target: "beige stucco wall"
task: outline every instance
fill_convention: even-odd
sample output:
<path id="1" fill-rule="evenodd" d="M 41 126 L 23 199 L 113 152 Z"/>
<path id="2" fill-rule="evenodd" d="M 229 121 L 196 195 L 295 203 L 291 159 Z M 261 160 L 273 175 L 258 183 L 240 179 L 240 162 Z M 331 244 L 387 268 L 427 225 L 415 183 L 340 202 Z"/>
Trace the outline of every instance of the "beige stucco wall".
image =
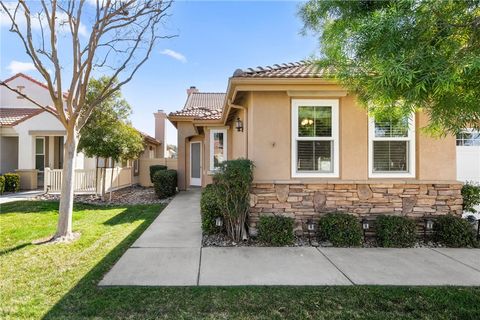
<path id="1" fill-rule="evenodd" d="M 368 179 L 368 118 L 366 110 L 357 103 L 354 95 L 321 97 L 309 96 L 295 96 L 295 99 L 339 99 L 340 156 L 339 179 L 315 178 L 291 178 L 291 97 L 284 91 L 276 91 L 256 91 L 247 93 L 241 105 L 247 109 L 237 109 L 237 114 L 244 123 L 244 132 L 237 132 L 234 123 L 228 123 L 228 159 L 234 159 L 248 156 L 255 164 L 254 178 L 256 182 L 286 182 L 323 183 L 327 181 L 370 181 L 375 182 L 384 181 L 388 179 Z M 456 152 L 455 139 L 452 135 L 440 139 L 429 136 L 420 129 L 428 124 L 428 116 L 421 112 L 416 115 L 416 177 L 408 179 L 404 178 L 395 180 L 448 181 L 456 181 Z M 178 123 L 179 141 L 178 163 L 179 179 L 184 181 L 184 186 L 189 186 L 189 141 L 184 137 L 192 136 L 191 141 L 203 141 L 202 148 L 202 170 L 203 174 L 202 185 L 211 184 L 211 173 L 209 169 L 209 156 L 210 150 L 209 131 L 211 127 L 204 127 L 204 136 L 191 135 L 191 127 Z M 342 87 L 328 85 L 328 89 L 341 91 Z M 247 140 L 249 148 L 244 148 Z"/>
<path id="2" fill-rule="evenodd" d="M 439 138 L 431 137 L 421 129 L 428 125 L 429 118 L 427 114 L 421 112 L 417 114 L 416 122 L 417 132 L 416 148 L 417 158 L 417 176 L 419 180 L 456 180 L 456 141 L 455 136 L 451 135 Z"/>
<path id="3" fill-rule="evenodd" d="M 150 159 L 146 158 L 139 158 L 139 175 L 136 177 L 134 177 L 134 182 L 139 184 L 144 187 L 148 187 L 153 186 L 150 179 L 150 166 L 155 165 L 166 165 L 170 169 L 177 170 L 177 159 L 161 158 L 154 158 Z M 132 169 L 133 172 L 133 166 Z"/>

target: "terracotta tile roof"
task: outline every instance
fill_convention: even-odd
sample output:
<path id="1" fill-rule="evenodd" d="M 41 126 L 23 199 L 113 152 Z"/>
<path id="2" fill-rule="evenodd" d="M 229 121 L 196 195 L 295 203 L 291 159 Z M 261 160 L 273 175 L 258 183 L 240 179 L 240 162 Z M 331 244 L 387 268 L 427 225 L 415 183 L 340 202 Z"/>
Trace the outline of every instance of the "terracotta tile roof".
<path id="1" fill-rule="evenodd" d="M 243 69 L 238 69 L 234 72 L 233 77 L 236 78 L 318 78 L 325 77 L 326 75 L 325 69 L 319 68 L 319 66 L 314 63 L 310 61 L 300 61 L 300 62 L 277 64 L 270 66 L 253 68 Z"/>
<path id="2" fill-rule="evenodd" d="M 0 126 L 14 126 L 44 111 L 44 110 L 37 108 L 0 108 Z"/>
<path id="3" fill-rule="evenodd" d="M 217 120 L 221 119 L 222 115 L 222 111 L 223 105 L 225 98 L 225 93 L 210 93 L 194 92 L 189 95 L 185 104 L 184 108 L 182 110 L 170 113 L 169 116 L 182 117 L 192 117 L 197 120 Z"/>
<path id="4" fill-rule="evenodd" d="M 136 130 L 138 131 L 145 141 L 149 142 L 153 144 L 161 144 L 161 142 L 157 140 L 153 137 L 148 134 L 137 129 Z"/>

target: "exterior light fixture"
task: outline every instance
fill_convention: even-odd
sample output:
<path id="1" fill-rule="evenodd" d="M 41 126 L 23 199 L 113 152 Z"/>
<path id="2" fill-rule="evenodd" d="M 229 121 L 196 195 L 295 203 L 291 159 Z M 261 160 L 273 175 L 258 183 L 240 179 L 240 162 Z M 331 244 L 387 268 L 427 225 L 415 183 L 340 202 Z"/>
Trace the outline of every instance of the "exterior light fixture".
<path id="1" fill-rule="evenodd" d="M 362 221 L 362 226 L 364 238 L 366 238 L 366 232 L 370 227 L 369 222 L 365 217 Z"/>
<path id="2" fill-rule="evenodd" d="M 431 231 L 432 230 L 434 225 L 434 221 L 431 219 L 427 219 L 429 218 L 425 219 L 424 220 L 424 240 L 426 243 L 427 237 L 427 231 Z"/>
<path id="3" fill-rule="evenodd" d="M 217 227 L 222 227 L 223 225 L 223 219 L 222 217 L 218 217 L 215 219 L 215 223 Z"/>
<path id="4" fill-rule="evenodd" d="M 244 131 L 243 124 L 243 123 L 239 117 L 238 116 L 235 122 L 235 128 L 236 128 L 238 132 L 242 132 Z"/>
<path id="5" fill-rule="evenodd" d="M 310 218 L 307 222 L 307 230 L 310 232 L 315 231 L 316 226 L 315 222 L 311 219 Z"/>

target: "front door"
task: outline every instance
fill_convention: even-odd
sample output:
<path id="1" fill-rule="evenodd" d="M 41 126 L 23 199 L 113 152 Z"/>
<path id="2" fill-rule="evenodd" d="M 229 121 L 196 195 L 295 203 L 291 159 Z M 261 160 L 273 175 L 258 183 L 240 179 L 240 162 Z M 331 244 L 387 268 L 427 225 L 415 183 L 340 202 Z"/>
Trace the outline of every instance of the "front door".
<path id="1" fill-rule="evenodd" d="M 193 186 L 201 186 L 201 142 L 191 142 L 190 145 L 190 185 Z"/>

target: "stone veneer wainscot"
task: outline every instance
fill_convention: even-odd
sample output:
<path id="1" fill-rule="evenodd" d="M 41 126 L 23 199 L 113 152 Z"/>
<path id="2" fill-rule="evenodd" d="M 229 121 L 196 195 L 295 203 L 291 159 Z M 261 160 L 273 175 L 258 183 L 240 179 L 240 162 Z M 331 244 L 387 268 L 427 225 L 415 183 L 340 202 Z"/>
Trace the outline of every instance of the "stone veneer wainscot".
<path id="1" fill-rule="evenodd" d="M 253 234 L 256 229 L 256 225 L 261 215 L 280 215 L 295 218 L 296 222 L 296 231 L 301 232 L 303 223 L 310 219 L 316 220 L 325 213 L 338 211 L 351 213 L 359 217 L 373 217 L 381 214 L 398 215 L 416 218 L 420 218 L 426 216 L 443 215 L 450 213 L 461 215 L 462 209 L 461 182 L 447 183 L 428 183 L 416 181 L 409 182 L 379 183 L 368 182 L 364 183 L 342 183 L 334 182 L 318 184 L 266 183 L 253 183 L 250 198 L 250 209 L 249 224 Z"/>

